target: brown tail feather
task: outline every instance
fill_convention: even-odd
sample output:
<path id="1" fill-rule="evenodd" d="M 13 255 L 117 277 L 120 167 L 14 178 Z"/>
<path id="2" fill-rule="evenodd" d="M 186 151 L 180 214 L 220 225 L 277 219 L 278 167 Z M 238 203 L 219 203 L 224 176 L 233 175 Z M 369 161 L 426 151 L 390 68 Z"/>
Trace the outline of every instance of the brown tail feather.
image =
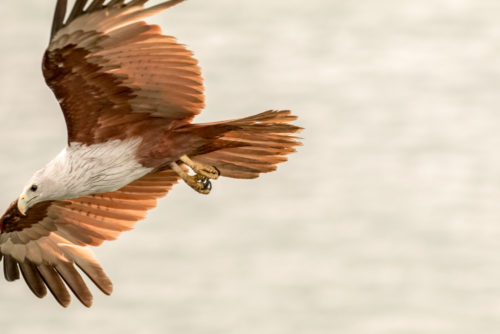
<path id="1" fill-rule="evenodd" d="M 260 173 L 266 173 L 276 170 L 277 164 L 287 161 L 286 155 L 295 152 L 295 147 L 301 145 L 299 138 L 293 135 L 303 129 L 290 123 L 298 118 L 292 115 L 290 111 L 269 111 L 253 116 L 241 119 L 216 123 L 195 125 L 191 128 L 196 132 L 210 135 L 210 142 L 200 148 L 193 154 L 198 162 L 204 163 L 218 168 L 222 176 L 243 179 L 250 179 L 258 177 Z"/>

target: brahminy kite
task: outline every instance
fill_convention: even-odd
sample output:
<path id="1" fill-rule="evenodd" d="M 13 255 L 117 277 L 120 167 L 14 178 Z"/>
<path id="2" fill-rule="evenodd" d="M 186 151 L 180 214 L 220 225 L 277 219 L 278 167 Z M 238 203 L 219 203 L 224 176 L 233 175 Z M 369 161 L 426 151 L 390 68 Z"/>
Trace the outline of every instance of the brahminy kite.
<path id="1" fill-rule="evenodd" d="M 7 281 L 18 280 L 21 274 L 32 292 L 38 297 L 43 298 L 48 290 L 64 308 L 70 304 L 69 288 L 86 307 L 91 306 L 93 297 L 77 269 L 86 274 L 105 295 L 112 293 L 112 284 L 87 246 L 100 246 L 104 241 L 117 239 L 121 232 L 129 230 L 181 179 L 198 193 L 209 194 L 212 181 L 220 176 L 242 179 L 256 178 L 259 174 L 273 171 L 300 143 L 294 134 L 302 129 L 290 123 L 297 118 L 288 111 L 269 111 L 250 117 L 228 121 L 192 125 L 191 120 L 204 108 L 204 88 L 200 68 L 192 53 L 172 36 L 163 35 L 159 26 L 147 24 L 144 19 L 178 4 L 184 0 L 173 0 L 146 7 L 147 0 L 76 0 L 70 14 L 66 14 L 68 0 L 57 0 L 50 42 L 43 58 L 43 75 L 60 104 L 67 125 L 68 143 L 61 153 L 33 175 L 17 200 L 12 203 L 0 220 L 0 256 Z"/>

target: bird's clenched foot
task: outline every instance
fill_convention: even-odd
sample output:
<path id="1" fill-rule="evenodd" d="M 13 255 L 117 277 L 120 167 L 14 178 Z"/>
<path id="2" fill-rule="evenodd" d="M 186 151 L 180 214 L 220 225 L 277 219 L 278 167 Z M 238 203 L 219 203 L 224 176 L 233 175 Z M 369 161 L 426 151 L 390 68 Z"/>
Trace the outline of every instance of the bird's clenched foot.
<path id="1" fill-rule="evenodd" d="M 200 175 L 206 177 L 207 179 L 211 179 L 215 180 L 219 178 L 220 174 L 220 172 L 216 167 L 202 164 L 194 161 L 189 158 L 189 157 L 185 155 L 180 158 L 180 160 L 188 166 L 198 175 Z"/>
<path id="2" fill-rule="evenodd" d="M 211 192 L 212 188 L 212 185 L 210 180 L 205 177 L 201 176 L 197 174 L 193 176 L 189 175 L 188 174 L 186 178 L 183 178 L 186 183 L 193 189 L 199 193 L 207 195 Z"/>
<path id="3" fill-rule="evenodd" d="M 211 166 L 207 166 L 193 161 L 186 156 L 183 156 L 180 160 L 192 169 L 196 174 L 194 175 L 190 175 L 182 168 L 176 163 L 172 163 L 171 168 L 193 189 L 198 192 L 202 194 L 209 194 L 212 189 L 212 185 L 210 179 L 216 179 L 221 175 L 217 168 Z"/>

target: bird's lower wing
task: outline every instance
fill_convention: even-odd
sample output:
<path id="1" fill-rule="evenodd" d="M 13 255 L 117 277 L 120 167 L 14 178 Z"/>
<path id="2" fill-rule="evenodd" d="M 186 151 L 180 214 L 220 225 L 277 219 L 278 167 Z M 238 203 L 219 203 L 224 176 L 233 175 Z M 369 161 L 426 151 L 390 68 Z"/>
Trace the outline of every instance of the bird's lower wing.
<path id="1" fill-rule="evenodd" d="M 27 216 L 21 216 L 14 201 L 0 221 L 0 262 L 3 256 L 4 275 L 7 281 L 19 280 L 21 274 L 33 293 L 40 298 L 44 297 L 48 289 L 62 306 L 67 307 L 70 302 L 68 287 L 87 308 L 92 305 L 92 296 L 76 267 L 83 272 L 106 294 L 112 293 L 112 284 L 87 246 L 98 246 L 105 241 L 116 239 L 122 232 L 132 229 L 136 222 L 144 218 L 148 210 L 155 207 L 158 199 L 166 195 L 179 178 L 173 170 L 166 170 L 161 172 L 150 174 L 115 192 L 92 195 L 65 201 L 57 201 L 41 203 L 30 209 Z"/>

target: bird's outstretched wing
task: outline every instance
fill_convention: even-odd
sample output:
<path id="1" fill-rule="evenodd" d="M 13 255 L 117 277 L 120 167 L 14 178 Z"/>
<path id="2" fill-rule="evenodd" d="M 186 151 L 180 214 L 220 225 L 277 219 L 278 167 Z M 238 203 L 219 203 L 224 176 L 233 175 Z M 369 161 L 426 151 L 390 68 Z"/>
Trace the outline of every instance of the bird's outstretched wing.
<path id="1" fill-rule="evenodd" d="M 204 107 L 204 92 L 203 81 L 198 63 L 190 51 L 176 41 L 174 37 L 162 35 L 160 27 L 145 23 L 143 19 L 177 4 L 184 0 L 173 0 L 149 7 L 144 6 L 149 0 L 109 0 L 77 0 L 70 14 L 66 15 L 67 0 L 58 0 L 54 17 L 51 40 L 43 60 L 43 72 L 47 83 L 53 91 L 61 105 L 68 129 L 68 142 L 78 142 L 86 144 L 100 143 L 115 139 L 123 139 L 140 134 L 152 127 L 172 127 L 190 122 Z"/>
<path id="2" fill-rule="evenodd" d="M 21 215 L 15 201 L 0 220 L 0 261 L 3 255 L 3 265 L 5 278 L 10 282 L 19 279 L 21 273 L 33 293 L 40 298 L 45 296 L 48 288 L 60 304 L 65 307 L 70 304 L 70 297 L 66 285 L 87 308 L 92 304 L 92 296 L 76 267 L 80 268 L 106 295 L 112 292 L 112 284 L 87 246 L 97 246 L 108 240 L 115 240 L 122 232 L 132 229 L 136 222 L 144 218 L 148 210 L 156 206 L 157 199 L 166 195 L 179 178 L 172 169 L 148 175 L 115 192 L 86 196 L 81 198 L 63 201 L 56 201 L 40 203 L 29 210 L 26 217 Z"/>

